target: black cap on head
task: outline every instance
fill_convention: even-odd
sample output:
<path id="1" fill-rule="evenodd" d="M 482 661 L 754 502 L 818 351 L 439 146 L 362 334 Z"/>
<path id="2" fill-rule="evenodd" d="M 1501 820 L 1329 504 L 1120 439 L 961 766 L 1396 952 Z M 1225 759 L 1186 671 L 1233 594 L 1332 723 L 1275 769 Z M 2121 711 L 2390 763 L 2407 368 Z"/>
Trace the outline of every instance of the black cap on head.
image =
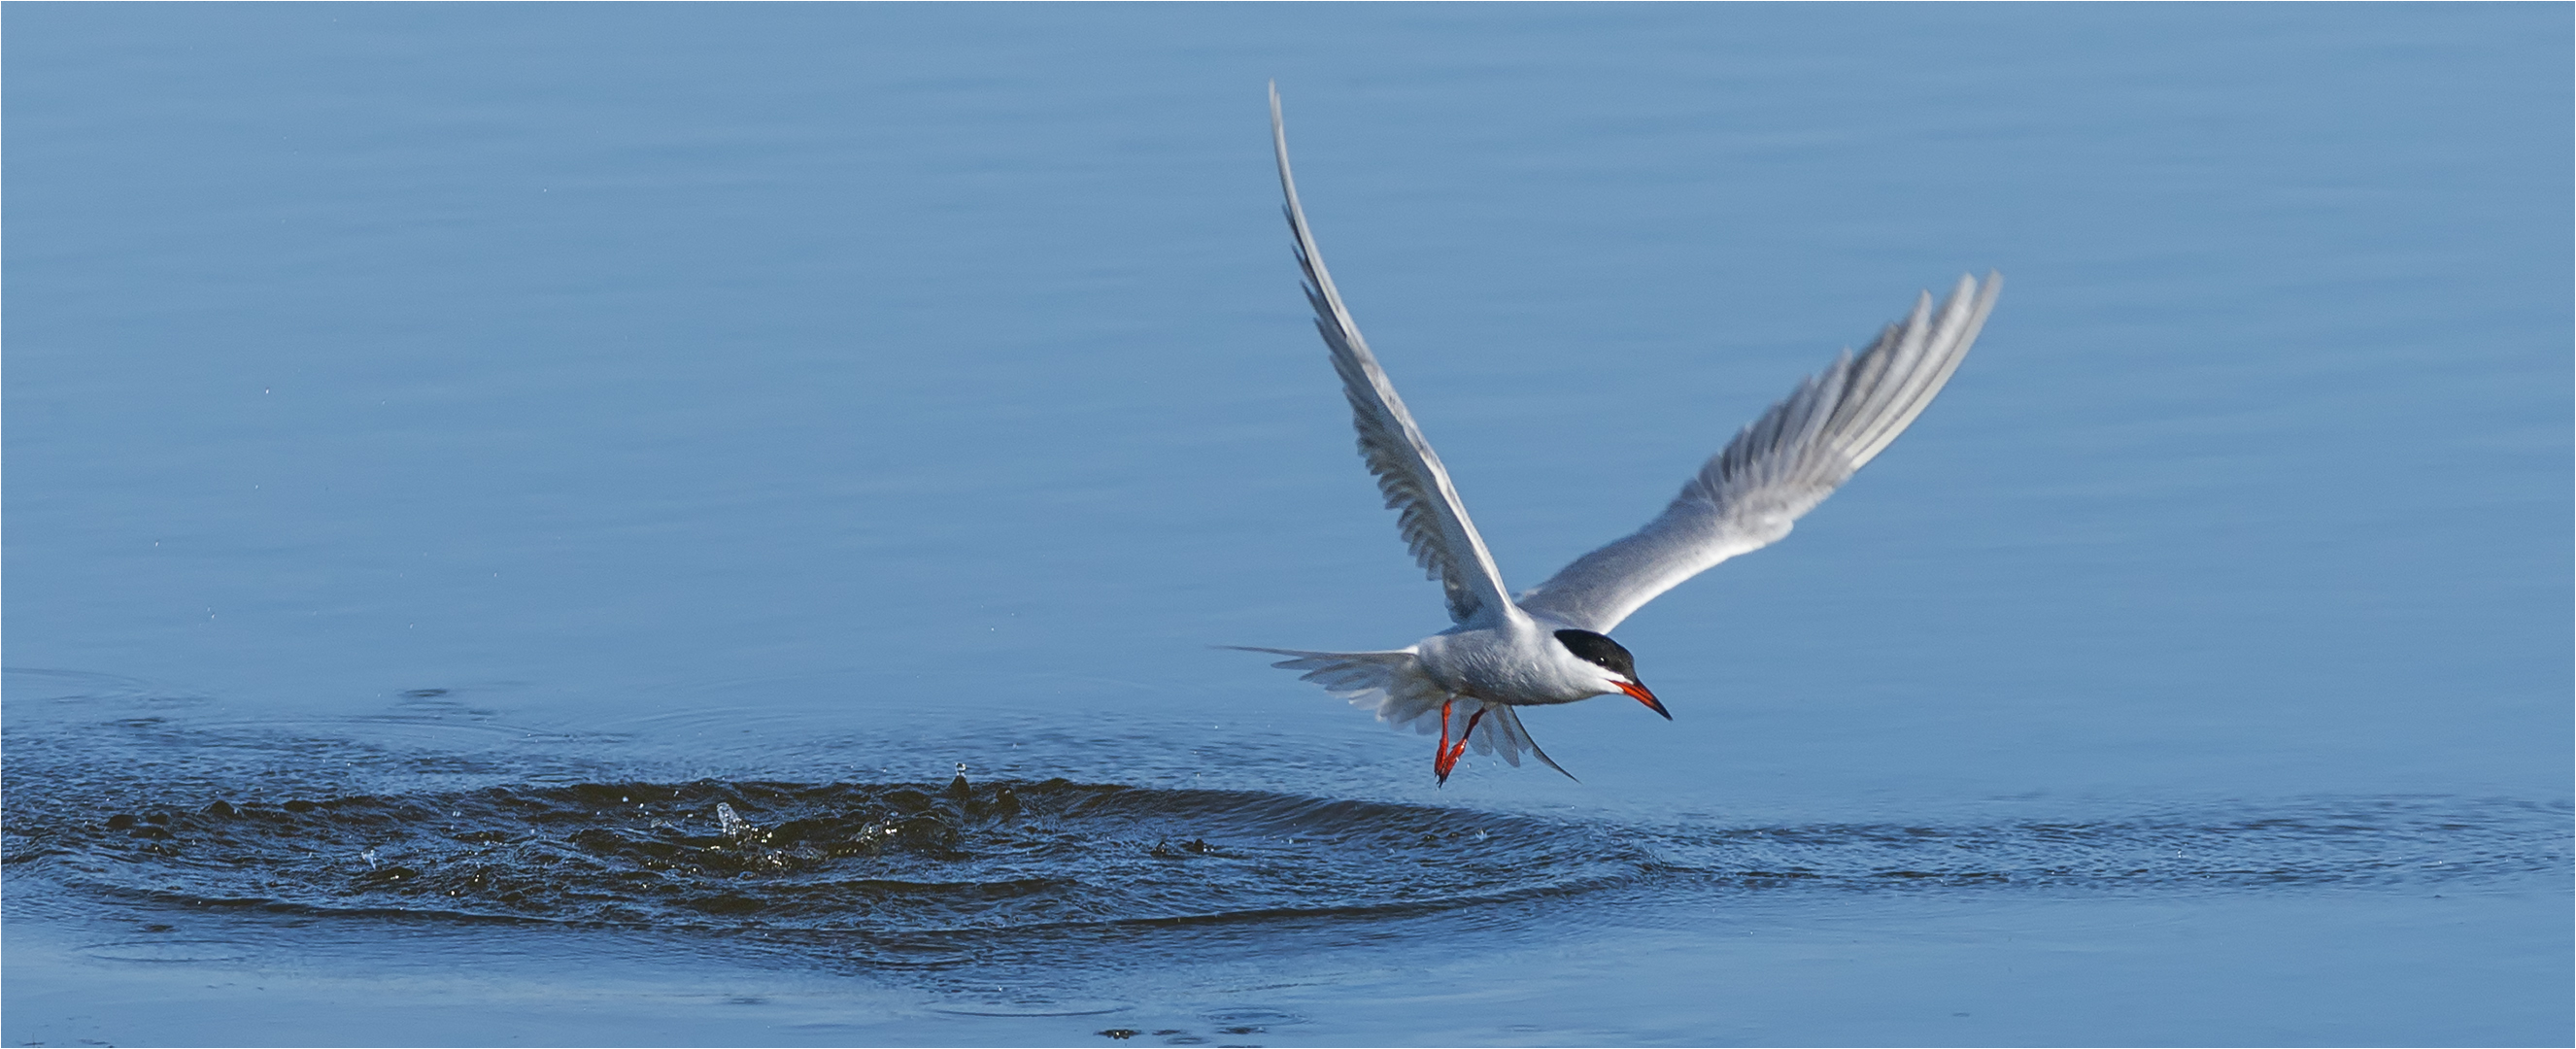
<path id="1" fill-rule="evenodd" d="M 1633 658 L 1630 652 L 1606 635 L 1578 629 L 1564 629 L 1555 632 L 1556 639 L 1577 657 L 1618 673 L 1631 681 L 1637 680 Z"/>

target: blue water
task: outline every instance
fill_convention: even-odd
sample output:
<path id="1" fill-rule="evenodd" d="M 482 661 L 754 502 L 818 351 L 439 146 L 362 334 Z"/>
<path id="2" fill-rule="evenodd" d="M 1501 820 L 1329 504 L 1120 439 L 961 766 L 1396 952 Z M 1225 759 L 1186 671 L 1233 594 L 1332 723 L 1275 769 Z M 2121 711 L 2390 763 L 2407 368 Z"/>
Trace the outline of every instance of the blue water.
<path id="1" fill-rule="evenodd" d="M 12 1043 L 1230 1043 L 2566 1044 L 2571 1038 L 2571 879 L 2571 16 L 2566 6 L 2168 7 L 10 6 L 0 18 L 5 218 L 5 962 L 0 1038 Z M 1351 449 L 1347 414 L 1298 296 L 1265 140 L 1268 79 L 1282 88 L 1305 201 L 1340 285 L 1517 587 L 1644 520 L 1738 425 L 1929 288 L 1993 267 L 2010 282 L 1976 352 L 1919 424 L 1793 535 L 1662 597 L 1618 631 L 1676 720 L 1610 701 L 1531 713 L 1530 731 L 1582 781 L 1475 760 L 1435 788 L 1429 748 L 1222 644 L 1386 648 L 1446 625 Z"/>

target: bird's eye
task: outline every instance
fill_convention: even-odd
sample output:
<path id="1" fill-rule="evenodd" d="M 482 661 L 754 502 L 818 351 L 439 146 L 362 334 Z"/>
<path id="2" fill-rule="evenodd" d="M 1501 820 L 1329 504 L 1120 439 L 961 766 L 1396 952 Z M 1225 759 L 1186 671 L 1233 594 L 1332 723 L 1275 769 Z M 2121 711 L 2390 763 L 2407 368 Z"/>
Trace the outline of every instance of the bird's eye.
<path id="1" fill-rule="evenodd" d="M 1578 658 L 1620 674 L 1633 680 L 1635 676 L 1633 657 L 1625 648 L 1607 636 L 1589 631 L 1569 629 L 1554 632 L 1561 644 Z"/>

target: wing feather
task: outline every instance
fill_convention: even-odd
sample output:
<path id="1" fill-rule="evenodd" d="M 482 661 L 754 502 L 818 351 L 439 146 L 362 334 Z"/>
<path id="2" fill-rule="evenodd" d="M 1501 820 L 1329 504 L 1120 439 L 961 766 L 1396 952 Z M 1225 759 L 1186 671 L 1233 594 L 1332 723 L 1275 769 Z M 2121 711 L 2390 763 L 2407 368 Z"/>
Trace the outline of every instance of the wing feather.
<path id="1" fill-rule="evenodd" d="M 1964 275 L 1936 315 L 1927 292 L 1904 322 L 1889 325 L 1856 359 L 1849 351 L 1754 420 L 1700 470 L 1661 515 L 1633 534 L 1588 553 L 1517 599 L 1521 607 L 1584 629 L 1606 632 L 1657 595 L 1731 557 L 1777 542 L 1804 515 L 1891 443 L 1930 404 L 1972 346 L 2002 285 L 2000 276 L 1991 272 L 1983 283 Z"/>
<path id="2" fill-rule="evenodd" d="M 1511 615 L 1513 609 L 1494 561 L 1467 514 L 1439 458 L 1420 431 L 1362 337 L 1329 274 L 1307 224 L 1292 177 L 1278 94 L 1273 84 L 1270 99 L 1276 160 L 1307 298 L 1353 412 L 1360 451 L 1389 508 L 1399 511 L 1399 529 L 1412 555 L 1431 577 L 1441 582 L 1453 623 Z"/>

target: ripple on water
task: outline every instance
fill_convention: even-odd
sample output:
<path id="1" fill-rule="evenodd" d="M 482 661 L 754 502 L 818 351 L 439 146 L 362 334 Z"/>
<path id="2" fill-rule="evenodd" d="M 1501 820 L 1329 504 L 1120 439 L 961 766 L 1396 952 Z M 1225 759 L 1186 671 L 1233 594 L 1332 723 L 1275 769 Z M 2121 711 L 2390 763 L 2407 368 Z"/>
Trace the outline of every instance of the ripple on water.
<path id="1" fill-rule="evenodd" d="M 1791 887 L 1873 891 L 1986 886 L 2031 890 L 2146 891 L 2240 890 L 2279 886 L 2358 887 L 2463 883 L 2565 873 L 2571 859 L 2568 805 L 2493 799 L 2418 796 L 2294 798 L 2259 807 L 2233 803 L 2124 814 L 2092 820 L 2028 820 L 1962 824 L 1825 824 L 1794 826 L 1690 827 L 1645 832 L 1641 838 L 1670 870 L 1691 873 L 1722 889 L 1762 890 Z"/>
<path id="2" fill-rule="evenodd" d="M 2567 881 L 2571 850 L 2568 804 L 2438 797 L 2285 799 L 2103 814 L 2087 819 L 1757 825 L 1693 819 L 1658 826 L 1275 793 L 1013 780 L 976 783 L 621 781 L 592 772 L 234 726 L 200 727 L 146 714 L 71 733 L 13 732 L 0 853 L 13 882 L 29 874 L 79 893 L 171 904 L 287 912 L 777 933 L 892 964 L 942 965 L 989 932 L 1391 917 L 1637 885 L 1722 899 L 1760 893 L 1974 891 L 2173 892 Z M 213 947 L 136 943 L 98 950 L 190 953 Z"/>
<path id="3" fill-rule="evenodd" d="M 10 863 L 39 862 L 75 886 L 171 902 L 321 913 L 419 914 L 494 920 L 909 933 L 1130 923 L 1175 923 L 1409 913 L 1531 895 L 1578 892 L 1631 879 L 1651 863 L 1647 853 L 1598 828 L 1537 818 L 1252 792 L 1160 789 L 1050 781 L 971 784 L 962 775 L 948 785 L 724 782 L 518 785 L 419 795 L 359 795 L 96 814 L 57 823 L 14 821 Z"/>

